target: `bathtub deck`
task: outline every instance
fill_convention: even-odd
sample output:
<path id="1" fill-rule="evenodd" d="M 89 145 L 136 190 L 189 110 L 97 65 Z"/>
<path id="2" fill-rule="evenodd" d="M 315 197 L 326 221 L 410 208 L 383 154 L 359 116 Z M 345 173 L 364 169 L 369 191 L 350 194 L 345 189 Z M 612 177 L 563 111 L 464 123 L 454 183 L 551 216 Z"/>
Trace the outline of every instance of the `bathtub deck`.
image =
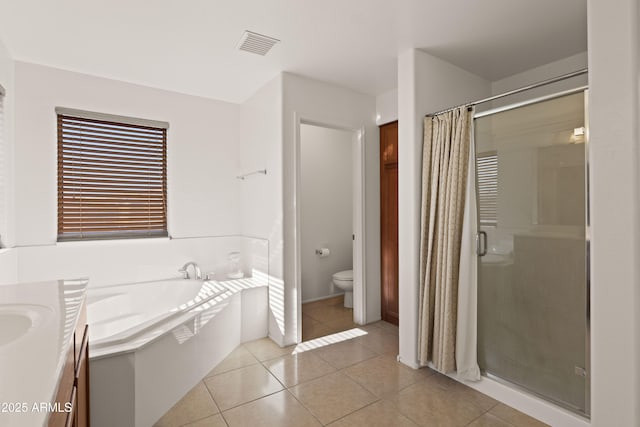
<path id="1" fill-rule="evenodd" d="M 90 356 L 91 360 L 97 360 L 103 358 L 137 351 L 152 343 L 166 334 L 176 327 L 186 322 L 190 319 L 198 315 L 204 309 L 214 312 L 224 309 L 229 299 L 245 290 L 263 288 L 267 289 L 267 284 L 263 277 L 254 278 L 254 277 L 238 279 L 230 280 L 220 282 L 212 281 L 212 283 L 224 285 L 225 291 L 214 297 L 199 306 L 194 305 L 193 309 L 187 310 L 165 320 L 160 321 L 157 325 L 143 329 L 140 333 L 136 333 L 131 336 L 121 340 L 111 338 L 113 342 L 108 345 L 104 345 L 98 341 L 94 342 L 90 340 Z"/>

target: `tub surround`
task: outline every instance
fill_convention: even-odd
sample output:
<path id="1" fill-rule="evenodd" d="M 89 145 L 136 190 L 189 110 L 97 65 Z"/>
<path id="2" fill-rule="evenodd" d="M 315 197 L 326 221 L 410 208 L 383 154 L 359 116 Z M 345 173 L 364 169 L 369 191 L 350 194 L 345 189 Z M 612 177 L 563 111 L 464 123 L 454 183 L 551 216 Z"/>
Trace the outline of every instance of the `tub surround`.
<path id="1" fill-rule="evenodd" d="M 0 402 L 8 404 L 27 404 L 26 412 L 18 412 L 13 408 L 0 408 L 0 425 L 14 427 L 44 425 L 51 414 L 46 410 L 34 410 L 34 406 L 54 402 L 67 357 L 74 347 L 74 333 L 83 311 L 85 295 L 88 279 L 63 280 L 0 286 L 0 315 L 3 319 L 0 324 Z"/>

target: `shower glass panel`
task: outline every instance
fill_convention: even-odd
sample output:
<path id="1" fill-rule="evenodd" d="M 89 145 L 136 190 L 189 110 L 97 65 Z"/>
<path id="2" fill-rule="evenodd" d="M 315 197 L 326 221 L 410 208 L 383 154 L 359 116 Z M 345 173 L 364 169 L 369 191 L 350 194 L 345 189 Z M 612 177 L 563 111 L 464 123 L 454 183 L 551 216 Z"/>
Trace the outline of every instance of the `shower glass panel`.
<path id="1" fill-rule="evenodd" d="M 479 258 L 478 309 L 478 359 L 483 372 L 521 387 L 539 396 L 582 414 L 588 413 L 587 342 L 586 214 L 585 117 L 584 92 L 578 92 L 476 118 L 475 123 L 480 231 L 485 231 L 487 254 Z"/>

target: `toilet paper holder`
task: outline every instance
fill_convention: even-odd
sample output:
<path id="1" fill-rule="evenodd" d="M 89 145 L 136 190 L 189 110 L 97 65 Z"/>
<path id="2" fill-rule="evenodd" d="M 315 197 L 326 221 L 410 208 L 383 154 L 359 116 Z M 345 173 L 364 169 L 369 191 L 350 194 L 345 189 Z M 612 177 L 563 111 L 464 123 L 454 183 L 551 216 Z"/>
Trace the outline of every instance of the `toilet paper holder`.
<path id="1" fill-rule="evenodd" d="M 326 257 L 330 255 L 330 250 L 327 248 L 318 248 L 320 249 L 315 249 L 315 254 L 320 256 L 321 257 Z"/>

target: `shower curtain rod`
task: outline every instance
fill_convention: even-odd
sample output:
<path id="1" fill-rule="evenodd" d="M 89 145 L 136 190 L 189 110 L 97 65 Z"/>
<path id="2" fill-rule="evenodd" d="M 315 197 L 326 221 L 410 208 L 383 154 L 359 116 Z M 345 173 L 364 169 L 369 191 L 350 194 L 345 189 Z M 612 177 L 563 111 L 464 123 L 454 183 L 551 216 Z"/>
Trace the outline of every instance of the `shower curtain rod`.
<path id="1" fill-rule="evenodd" d="M 460 107 L 468 107 L 468 108 L 505 97 L 516 94 L 539 87 L 557 82 L 584 74 L 588 73 L 588 68 L 579 70 L 549 79 L 535 83 L 519 88 L 483 99 L 449 108 L 433 113 L 428 114 L 424 117 L 432 117 L 447 112 L 452 111 Z"/>

